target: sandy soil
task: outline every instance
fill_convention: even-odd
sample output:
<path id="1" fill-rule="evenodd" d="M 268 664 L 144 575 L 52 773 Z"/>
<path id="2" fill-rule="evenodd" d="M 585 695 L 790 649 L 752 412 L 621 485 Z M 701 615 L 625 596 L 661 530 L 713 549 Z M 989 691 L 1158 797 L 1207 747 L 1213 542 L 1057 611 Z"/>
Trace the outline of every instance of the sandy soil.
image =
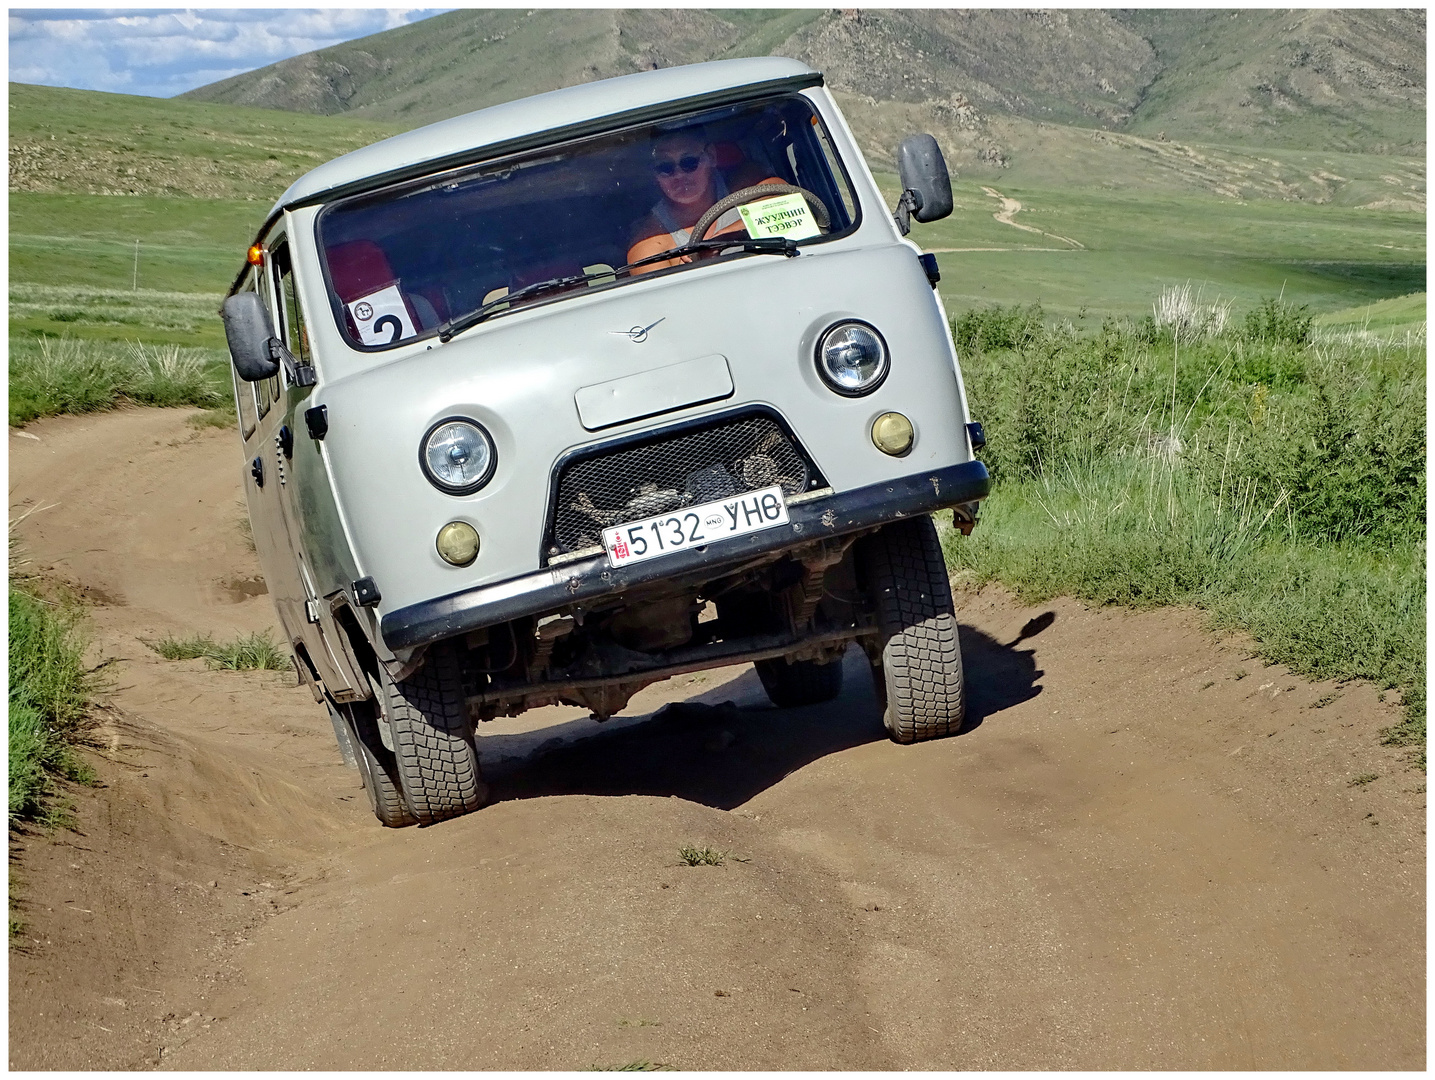
<path id="1" fill-rule="evenodd" d="M 1026 609 L 998 590 L 960 594 L 960 615 L 975 725 L 961 737 L 909 748 L 885 740 L 861 658 L 848 655 L 846 691 L 834 705 L 785 712 L 769 707 L 751 670 L 729 669 L 652 688 L 603 727 L 562 708 L 484 727 L 479 746 L 497 801 L 477 814 L 424 830 L 383 831 L 339 758 L 325 714 L 289 675 L 206 672 L 198 662 L 163 662 L 140 640 L 169 632 L 232 635 L 274 624 L 240 529 L 240 462 L 233 432 L 194 431 L 176 409 L 38 422 L 10 441 L 12 517 L 39 506 L 15 531 L 38 570 L 82 589 L 93 603 L 94 662 L 117 657 L 92 753 L 103 786 L 71 790 L 78 830 L 11 835 L 11 873 L 25 927 L 10 951 L 10 1063 L 13 1068 L 584 1068 L 648 1061 L 688 1068 L 1414 1069 L 1425 1066 L 1425 779 L 1377 739 L 1397 713 L 1368 686 L 1309 683 L 1248 658 L 1239 640 L 1214 641 L 1191 612 L 1093 612 L 1067 601 Z M 685 843 L 730 852 L 723 866 L 683 866 Z"/>

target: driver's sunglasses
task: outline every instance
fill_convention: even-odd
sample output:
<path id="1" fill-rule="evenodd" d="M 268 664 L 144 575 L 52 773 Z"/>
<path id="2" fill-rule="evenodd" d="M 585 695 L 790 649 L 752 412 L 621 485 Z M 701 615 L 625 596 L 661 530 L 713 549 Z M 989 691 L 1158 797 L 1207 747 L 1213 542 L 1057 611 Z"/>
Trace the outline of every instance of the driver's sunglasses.
<path id="1" fill-rule="evenodd" d="M 703 162 L 702 155 L 683 155 L 678 161 L 666 160 L 657 161 L 653 165 L 654 170 L 659 176 L 669 177 L 674 175 L 680 168 L 683 173 L 690 174 L 696 171 Z"/>

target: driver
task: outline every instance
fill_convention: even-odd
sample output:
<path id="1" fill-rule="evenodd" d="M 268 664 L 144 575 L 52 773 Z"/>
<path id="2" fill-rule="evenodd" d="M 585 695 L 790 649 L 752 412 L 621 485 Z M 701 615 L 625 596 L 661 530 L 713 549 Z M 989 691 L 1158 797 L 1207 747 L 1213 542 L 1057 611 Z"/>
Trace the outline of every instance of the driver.
<path id="1" fill-rule="evenodd" d="M 709 208 L 730 193 L 722 173 L 717 169 L 714 147 L 700 127 L 659 135 L 652 144 L 652 169 L 661 197 L 648 213 L 634 225 L 627 258 L 630 263 L 689 243 L 691 229 Z M 733 208 L 719 218 L 707 231 L 707 238 L 737 232 L 746 233 L 737 209 Z M 690 262 L 693 256 L 689 255 L 636 268 L 631 273 L 638 274 Z M 781 184 L 787 182 L 775 177 L 735 180 L 739 189 L 758 184 Z"/>

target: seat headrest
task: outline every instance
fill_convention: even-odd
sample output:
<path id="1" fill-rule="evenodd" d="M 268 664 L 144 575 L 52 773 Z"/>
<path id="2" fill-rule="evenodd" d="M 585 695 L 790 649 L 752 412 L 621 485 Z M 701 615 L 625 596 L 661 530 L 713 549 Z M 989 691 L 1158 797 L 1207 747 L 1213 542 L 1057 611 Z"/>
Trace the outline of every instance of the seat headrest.
<path id="1" fill-rule="evenodd" d="M 383 250 L 372 240 L 358 240 L 335 245 L 327 250 L 328 263 L 332 282 L 342 301 L 348 303 L 360 297 L 368 295 L 394 283 L 397 279 Z"/>

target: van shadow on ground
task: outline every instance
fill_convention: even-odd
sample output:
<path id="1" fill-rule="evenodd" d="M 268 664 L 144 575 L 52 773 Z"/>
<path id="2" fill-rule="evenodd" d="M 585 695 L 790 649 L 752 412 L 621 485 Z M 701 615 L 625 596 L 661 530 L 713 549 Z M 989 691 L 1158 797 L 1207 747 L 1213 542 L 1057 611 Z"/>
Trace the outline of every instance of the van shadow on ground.
<path id="1" fill-rule="evenodd" d="M 635 723 L 556 747 L 551 735 L 534 749 L 534 734 L 482 736 L 478 741 L 493 802 L 566 794 L 674 796 L 723 810 L 736 808 L 793 772 L 826 755 L 886 738 L 866 658 L 853 646 L 844 658 L 844 690 L 833 703 L 780 710 L 770 705 L 754 670 L 686 701 L 669 705 Z M 1056 616 L 1049 612 L 1030 621 L 1014 641 L 1005 645 L 973 627 L 960 627 L 968 691 L 967 734 L 1012 707 L 1041 693 L 1033 649 L 1017 647 L 1049 626 Z M 596 729 L 592 720 L 576 722 Z"/>

